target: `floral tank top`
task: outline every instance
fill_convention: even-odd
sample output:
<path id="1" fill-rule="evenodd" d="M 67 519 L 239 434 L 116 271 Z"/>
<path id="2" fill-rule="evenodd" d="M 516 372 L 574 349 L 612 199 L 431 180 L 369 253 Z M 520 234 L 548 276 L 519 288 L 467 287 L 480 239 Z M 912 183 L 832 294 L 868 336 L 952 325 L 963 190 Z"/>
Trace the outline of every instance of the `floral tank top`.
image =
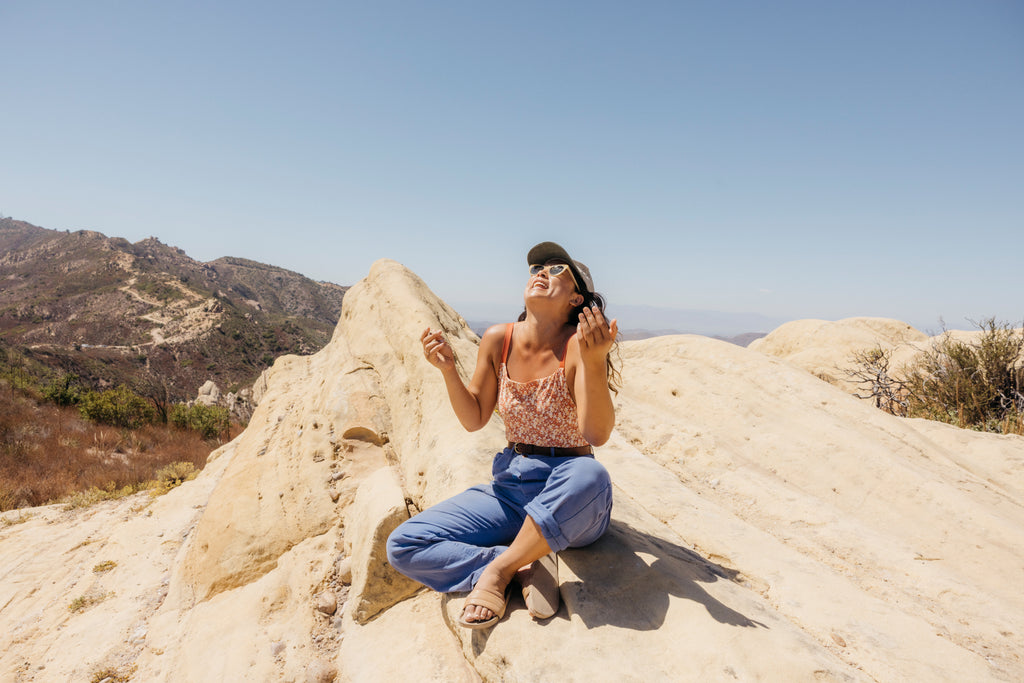
<path id="1" fill-rule="evenodd" d="M 558 370 L 549 376 L 525 382 L 516 382 L 509 377 L 506 366 L 514 324 L 510 322 L 506 331 L 499 371 L 498 411 L 506 426 L 506 437 L 508 441 L 548 447 L 570 448 L 589 445 L 579 430 L 576 407 L 569 392 L 564 366 L 566 353 L 564 351 Z"/>

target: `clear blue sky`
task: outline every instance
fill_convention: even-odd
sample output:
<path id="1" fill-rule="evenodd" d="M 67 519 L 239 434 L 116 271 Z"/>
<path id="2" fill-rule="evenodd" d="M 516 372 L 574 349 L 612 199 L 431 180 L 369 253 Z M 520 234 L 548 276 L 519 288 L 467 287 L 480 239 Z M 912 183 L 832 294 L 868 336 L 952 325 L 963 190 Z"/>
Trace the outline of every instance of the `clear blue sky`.
<path id="1" fill-rule="evenodd" d="M 451 304 L 476 312 L 475 302 L 495 305 L 498 319 L 518 310 L 525 281 L 525 251 L 536 241 L 555 239 L 588 264 L 611 303 L 758 313 L 786 319 L 881 315 L 935 328 L 941 315 L 952 328 L 987 315 L 1018 322 L 1024 315 L 1024 7 L 1018 0 L 614 2 L 139 2 L 8 0 L 0 3 L 0 213 L 53 229 L 90 229 L 135 241 L 153 235 L 203 261 L 231 254 L 267 262 L 344 285 L 362 279 L 375 259 L 386 257 L 405 263 Z"/>

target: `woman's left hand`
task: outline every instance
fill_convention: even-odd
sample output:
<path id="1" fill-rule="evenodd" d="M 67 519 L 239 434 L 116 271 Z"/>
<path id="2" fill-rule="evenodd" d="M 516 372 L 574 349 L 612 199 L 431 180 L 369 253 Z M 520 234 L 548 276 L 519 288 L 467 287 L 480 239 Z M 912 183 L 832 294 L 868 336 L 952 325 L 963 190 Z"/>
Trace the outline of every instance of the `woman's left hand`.
<path id="1" fill-rule="evenodd" d="M 617 335 L 617 320 L 615 319 L 608 323 L 600 309 L 596 306 L 587 306 L 579 315 L 579 323 L 577 329 L 580 347 L 581 356 L 584 362 L 590 360 L 604 362 Z"/>

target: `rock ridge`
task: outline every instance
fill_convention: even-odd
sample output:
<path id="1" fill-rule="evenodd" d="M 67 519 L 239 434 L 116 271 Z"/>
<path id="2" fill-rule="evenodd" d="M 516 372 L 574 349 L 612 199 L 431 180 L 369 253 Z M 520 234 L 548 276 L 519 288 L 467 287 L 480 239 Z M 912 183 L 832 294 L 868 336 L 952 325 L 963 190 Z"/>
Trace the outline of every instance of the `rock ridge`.
<path id="1" fill-rule="evenodd" d="M 461 596 L 439 596 L 397 575 L 387 564 L 382 540 L 409 515 L 489 477 L 490 457 L 504 442 L 499 418 L 472 435 L 462 431 L 447 402 L 442 379 L 422 357 L 418 334 L 428 326 L 446 330 L 465 378 L 472 372 L 479 340 L 462 319 L 405 266 L 382 259 L 347 294 L 331 341 L 315 355 L 280 357 L 262 378 L 259 403 L 245 432 L 215 453 L 200 476 L 157 500 L 142 495 L 73 512 L 53 507 L 4 513 L 0 536 L 0 681 L 82 680 L 101 670 L 133 670 L 137 681 L 291 680 L 562 681 L 730 680 L 1019 680 L 1024 674 L 1024 602 L 1015 583 L 1024 559 L 1024 439 L 969 432 L 884 414 L 789 362 L 720 341 L 688 334 L 622 343 L 624 388 L 616 398 L 618 424 L 610 442 L 597 452 L 613 476 L 615 504 L 610 532 L 592 546 L 559 554 L 562 606 L 554 618 L 534 623 L 517 595 L 506 618 L 489 632 L 470 632 L 455 626 Z M 109 596 L 78 612 L 68 611 L 67 602 L 75 595 Z M 115 568 L 98 575 L 91 569 L 107 561 Z"/>

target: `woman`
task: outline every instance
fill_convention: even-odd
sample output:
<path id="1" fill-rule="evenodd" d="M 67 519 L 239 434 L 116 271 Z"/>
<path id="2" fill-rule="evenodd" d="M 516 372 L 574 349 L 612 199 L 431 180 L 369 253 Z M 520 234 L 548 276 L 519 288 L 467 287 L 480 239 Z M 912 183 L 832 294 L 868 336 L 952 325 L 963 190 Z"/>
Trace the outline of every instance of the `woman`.
<path id="1" fill-rule="evenodd" d="M 529 251 L 530 278 L 524 294 L 525 310 L 518 322 L 490 327 L 481 340 L 475 371 L 467 387 L 458 374 L 452 349 L 439 331 L 425 330 L 421 337 L 425 356 L 442 373 L 452 407 L 464 428 L 472 432 L 486 426 L 496 405 L 505 423 L 508 446 L 493 458 L 493 483 L 470 489 L 411 518 L 396 529 L 388 540 L 388 559 L 398 571 L 440 592 L 470 591 L 459 623 L 468 628 L 486 628 L 504 617 L 511 581 L 518 573 L 528 608 L 535 618 L 550 618 L 558 608 L 558 590 L 554 552 L 595 542 L 607 529 L 612 504 L 610 480 L 606 469 L 593 458 L 593 448 L 608 441 L 615 422 L 611 393 L 617 373 L 608 357 L 617 333 L 617 321 L 605 321 L 601 296 L 595 293 L 589 269 L 553 242 L 543 242 Z"/>

